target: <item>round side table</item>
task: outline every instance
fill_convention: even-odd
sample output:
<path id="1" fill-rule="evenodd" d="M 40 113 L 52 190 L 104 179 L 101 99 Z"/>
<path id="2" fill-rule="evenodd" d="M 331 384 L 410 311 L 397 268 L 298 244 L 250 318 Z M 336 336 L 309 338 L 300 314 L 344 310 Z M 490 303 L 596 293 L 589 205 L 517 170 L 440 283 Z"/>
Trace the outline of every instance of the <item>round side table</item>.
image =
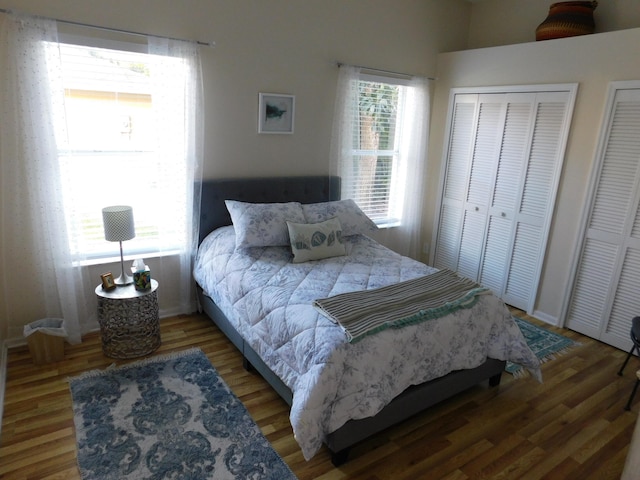
<path id="1" fill-rule="evenodd" d="M 134 358 L 150 354 L 158 348 L 161 342 L 159 322 L 159 310 L 157 297 L 158 281 L 151 279 L 151 289 L 143 291 L 136 290 L 133 284 L 125 286 L 118 286 L 111 290 L 104 290 L 100 284 L 95 289 L 98 302 L 98 319 L 100 327 L 103 353 L 108 357 L 121 359 Z"/>

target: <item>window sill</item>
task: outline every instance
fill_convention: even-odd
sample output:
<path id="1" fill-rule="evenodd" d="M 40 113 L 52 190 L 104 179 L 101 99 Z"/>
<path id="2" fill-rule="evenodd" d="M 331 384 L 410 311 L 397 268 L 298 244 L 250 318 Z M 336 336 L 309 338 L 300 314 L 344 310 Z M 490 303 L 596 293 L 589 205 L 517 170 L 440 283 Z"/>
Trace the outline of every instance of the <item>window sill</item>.
<path id="1" fill-rule="evenodd" d="M 131 262 L 138 258 L 144 258 L 145 260 L 179 255 L 181 252 L 177 250 L 170 250 L 162 252 L 152 252 L 136 254 L 124 255 L 124 262 Z M 116 263 L 120 263 L 120 256 L 115 256 L 111 257 L 105 257 L 95 258 L 72 262 L 74 267 L 82 267 Z"/>
<path id="2" fill-rule="evenodd" d="M 386 229 L 395 228 L 401 226 L 401 222 L 399 221 L 389 221 L 391 222 L 378 223 L 376 224 L 379 229 Z"/>

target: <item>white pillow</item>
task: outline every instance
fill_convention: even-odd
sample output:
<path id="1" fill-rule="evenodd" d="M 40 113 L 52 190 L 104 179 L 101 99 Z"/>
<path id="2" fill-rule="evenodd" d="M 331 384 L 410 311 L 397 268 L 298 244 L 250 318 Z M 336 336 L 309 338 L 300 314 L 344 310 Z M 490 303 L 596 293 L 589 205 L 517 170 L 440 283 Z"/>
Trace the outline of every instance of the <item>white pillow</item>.
<path id="1" fill-rule="evenodd" d="M 346 250 L 342 240 L 342 229 L 339 221 L 336 217 L 320 223 L 303 224 L 287 221 L 288 228 L 292 251 L 294 255 L 293 263 L 299 263 L 314 260 L 346 255 Z"/>
<path id="2" fill-rule="evenodd" d="M 305 218 L 308 223 L 318 223 L 334 217 L 338 218 L 342 227 L 344 236 L 350 236 L 358 234 L 365 234 L 375 232 L 378 228 L 376 224 L 358 207 L 354 200 L 350 199 L 302 205 Z"/>
<path id="3" fill-rule="evenodd" d="M 304 222 L 305 218 L 300 203 L 296 202 L 280 203 L 250 203 L 231 200 L 224 200 L 231 217 L 236 235 L 236 248 L 275 246 L 290 246 L 287 224 L 287 219 L 296 222 Z"/>

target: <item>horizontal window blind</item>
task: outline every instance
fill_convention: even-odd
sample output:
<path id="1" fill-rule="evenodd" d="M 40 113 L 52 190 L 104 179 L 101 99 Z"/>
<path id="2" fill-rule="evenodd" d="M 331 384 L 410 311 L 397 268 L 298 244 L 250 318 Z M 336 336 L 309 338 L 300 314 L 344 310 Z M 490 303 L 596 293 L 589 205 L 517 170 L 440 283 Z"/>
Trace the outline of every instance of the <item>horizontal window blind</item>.
<path id="1" fill-rule="evenodd" d="M 179 218 L 178 208 L 185 201 L 178 196 L 184 193 L 180 187 L 171 188 L 171 185 L 182 185 L 181 177 L 185 174 L 181 158 L 177 155 L 174 165 L 168 166 L 158 150 L 157 125 L 154 102 L 158 92 L 152 81 L 151 71 L 158 58 L 149 54 L 64 44 L 60 44 L 65 106 L 63 122 L 67 129 L 58 134 L 59 163 L 64 187 L 66 216 L 72 253 L 79 259 L 88 260 L 112 257 L 117 251 L 112 243 L 105 240 L 102 219 L 102 208 L 111 205 L 129 205 L 133 207 L 136 238 L 127 242 L 127 254 L 143 254 L 159 251 L 159 234 L 163 235 L 163 250 L 172 244 L 178 249 L 185 235 L 183 223 L 175 221 L 174 226 L 167 228 L 167 222 L 160 218 Z M 177 143 L 185 136 L 180 132 L 184 127 L 180 115 L 176 115 L 175 132 Z M 184 75 L 181 62 L 175 61 L 175 75 Z M 158 207 L 157 198 L 163 198 L 161 212 Z M 162 62 L 174 61 L 163 57 Z"/>
<path id="2" fill-rule="evenodd" d="M 380 225 L 398 221 L 397 202 L 393 195 L 398 195 L 396 185 L 400 159 L 399 139 L 401 134 L 404 87 L 390 83 L 375 81 L 359 80 L 358 85 L 358 98 L 352 109 L 353 139 L 354 150 L 350 152 L 351 157 L 350 170 L 343 178 L 343 198 L 353 198 L 367 215 Z"/>

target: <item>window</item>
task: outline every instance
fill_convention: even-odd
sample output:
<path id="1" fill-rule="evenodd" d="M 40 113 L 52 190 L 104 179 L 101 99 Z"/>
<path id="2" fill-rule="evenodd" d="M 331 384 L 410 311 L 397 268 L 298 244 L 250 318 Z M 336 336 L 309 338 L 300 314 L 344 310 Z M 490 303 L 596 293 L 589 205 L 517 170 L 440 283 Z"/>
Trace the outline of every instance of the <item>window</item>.
<path id="1" fill-rule="evenodd" d="M 352 198 L 380 227 L 389 227 L 376 234 L 376 239 L 401 254 L 419 259 L 421 248 L 422 203 L 424 198 L 424 180 L 428 133 L 428 122 L 430 106 L 429 79 L 405 74 L 370 75 L 377 70 L 364 67 L 340 64 L 337 86 L 330 154 L 330 171 L 342 178 L 341 198 Z"/>
<path id="2" fill-rule="evenodd" d="M 393 83 L 388 79 L 381 80 L 377 77 L 361 74 L 357 83 L 357 102 L 352 111 L 352 145 L 350 171 L 343 179 L 343 196 L 353 198 L 368 216 L 380 225 L 390 226 L 398 223 L 401 219 L 402 197 L 398 183 L 402 168 L 401 136 L 403 125 L 403 114 L 405 110 L 406 87 L 398 83 Z"/>
<path id="3" fill-rule="evenodd" d="M 67 130 L 58 134 L 59 161 L 65 196 L 64 200 L 71 251 L 76 259 L 95 260 L 114 256 L 114 246 L 105 240 L 101 212 L 104 206 L 124 204 L 133 206 L 136 238 L 126 244 L 127 254 L 139 254 L 180 249 L 184 244 L 185 230 L 180 209 L 184 206 L 186 175 L 184 160 L 185 123 L 180 89 L 170 102 L 177 105 L 175 115 L 158 114 L 159 103 L 166 103 L 167 91 L 158 90 L 153 73 L 160 63 L 165 72 L 169 61 L 173 75 L 188 75 L 181 59 L 134 52 L 67 44 L 59 44 L 64 92 L 64 124 Z M 159 132 L 170 132 L 172 153 L 176 153 L 169 161 Z"/>

